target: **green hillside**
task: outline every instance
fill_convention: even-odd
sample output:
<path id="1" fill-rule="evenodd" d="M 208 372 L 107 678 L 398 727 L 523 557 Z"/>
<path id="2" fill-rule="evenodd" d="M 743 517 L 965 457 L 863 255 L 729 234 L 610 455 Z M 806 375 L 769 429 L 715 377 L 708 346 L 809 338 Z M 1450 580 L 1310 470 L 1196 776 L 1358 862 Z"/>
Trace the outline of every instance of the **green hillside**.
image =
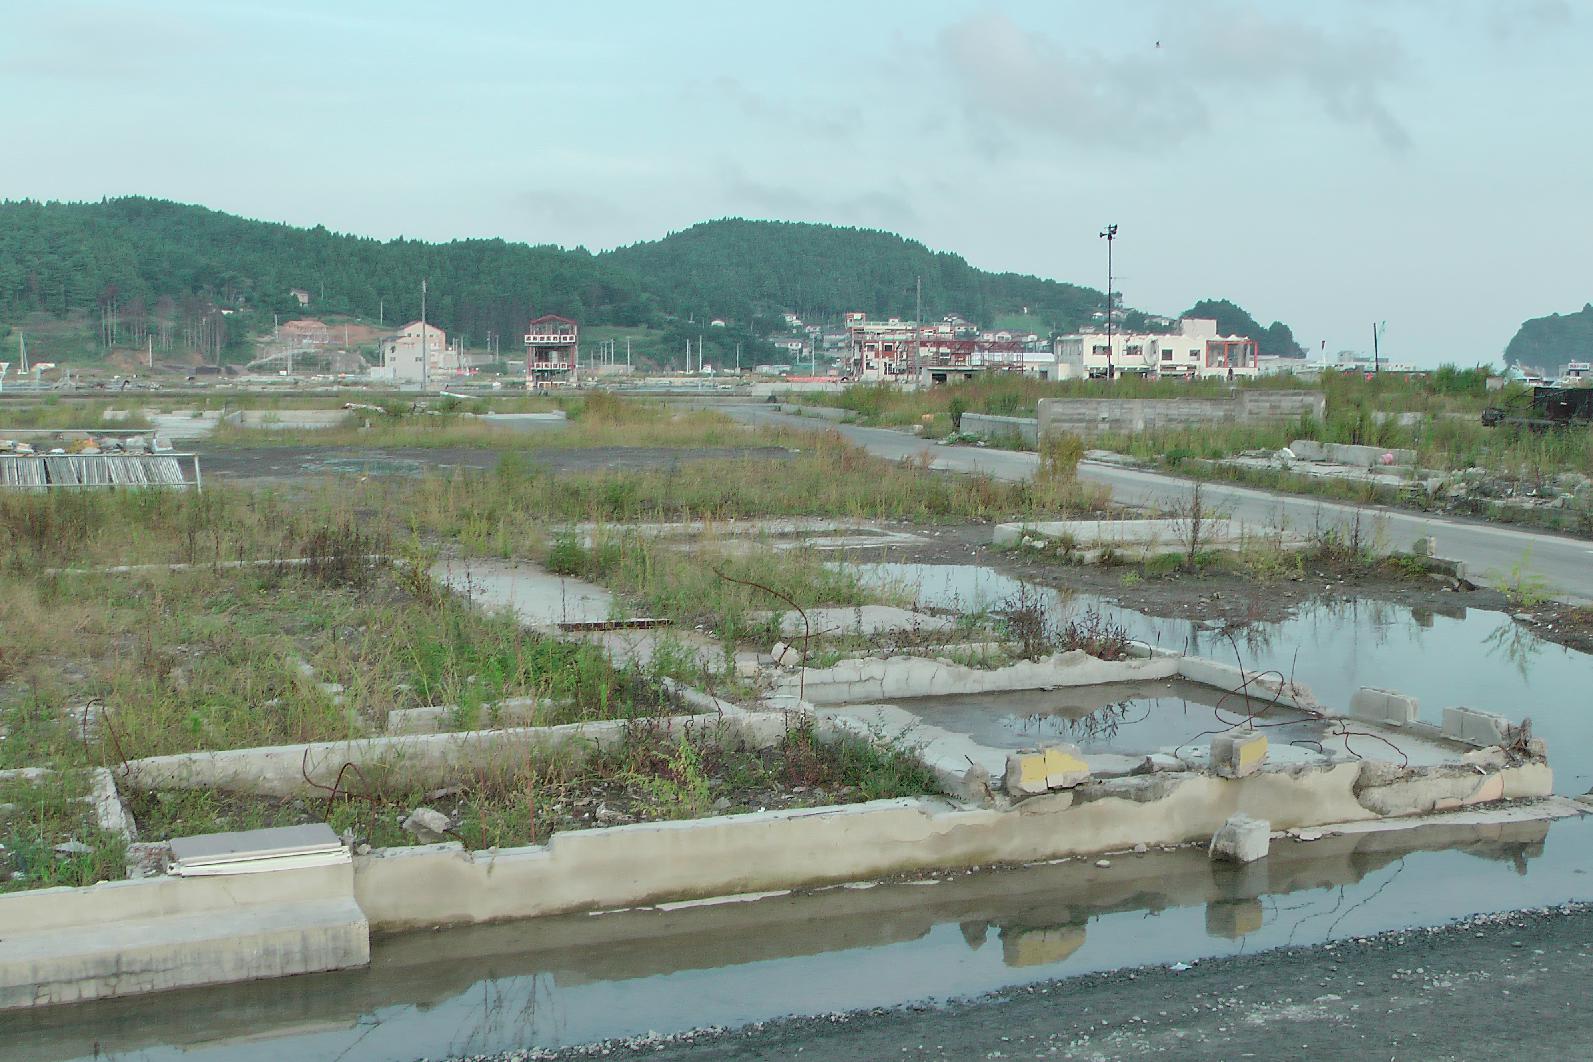
<path id="1" fill-rule="evenodd" d="M 335 316 L 390 325 L 419 317 L 421 278 L 429 279 L 428 317 L 478 348 L 490 333 L 516 338 L 533 313 L 561 313 L 592 327 L 635 330 L 654 338 L 644 356 L 666 364 L 681 361 L 686 343 L 703 336 L 710 360 L 725 364 L 739 343 L 747 363 L 773 352 L 760 338 L 781 327 L 780 313 L 793 310 L 809 321 L 836 322 L 849 309 L 882 315 L 912 316 L 920 277 L 926 317 L 955 313 L 985 326 L 1023 322 L 1037 330 L 1073 328 L 1088 322 L 1104 301 L 1098 290 L 1029 276 L 976 270 L 962 258 L 889 233 L 814 224 L 728 219 L 704 223 L 663 238 L 601 253 L 486 239 L 432 243 L 403 239 L 389 241 L 247 219 L 191 205 L 130 196 L 93 203 L 0 202 L 0 338 L 22 326 L 36 332 L 47 315 L 87 344 L 75 358 L 101 350 L 140 348 L 152 339 L 157 353 L 226 361 L 248 360 L 251 336 L 269 331 L 273 314 Z M 310 308 L 302 310 L 292 290 L 309 292 Z M 1131 310 L 1123 322 L 1132 328 L 1144 315 Z M 706 327 L 716 317 L 729 327 Z"/>
<path id="2" fill-rule="evenodd" d="M 1563 315 L 1554 314 L 1525 321 L 1506 347 L 1505 356 L 1507 363 L 1523 363 L 1552 372 L 1570 360 L 1593 361 L 1593 303 L 1588 303 L 1578 312 Z"/>
<path id="3" fill-rule="evenodd" d="M 806 320 L 835 321 L 846 311 L 863 310 L 875 316 L 913 317 L 918 303 L 917 283 L 921 277 L 924 314 L 934 319 L 951 312 L 988 326 L 1002 315 L 1029 313 L 1055 328 L 1071 328 L 1089 321 L 1091 313 L 1103 308 L 1104 296 L 1098 290 L 1012 273 L 992 273 L 973 268 L 960 255 L 932 251 L 922 244 L 887 232 L 802 223 L 726 219 L 699 224 L 660 240 L 635 244 L 599 256 L 637 279 L 676 312 L 746 319 L 792 309 Z"/>

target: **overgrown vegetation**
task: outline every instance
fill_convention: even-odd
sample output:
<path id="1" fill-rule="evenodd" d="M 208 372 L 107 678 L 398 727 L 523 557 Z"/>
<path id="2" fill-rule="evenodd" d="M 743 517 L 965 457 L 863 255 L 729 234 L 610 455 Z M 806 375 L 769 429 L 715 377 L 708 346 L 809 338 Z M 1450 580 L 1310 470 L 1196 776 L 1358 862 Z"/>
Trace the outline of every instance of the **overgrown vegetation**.
<path id="1" fill-rule="evenodd" d="M 348 788 L 322 798 L 271 799 L 186 790 L 163 790 L 133 794 L 130 809 L 145 836 L 164 837 L 322 821 L 375 847 L 416 843 L 400 824 L 408 810 L 426 805 L 450 819 L 449 834 L 472 850 L 540 843 L 559 830 L 917 795 L 938 791 L 930 772 L 906 748 L 843 735 L 823 742 L 810 722 L 794 723 L 776 743 L 766 748 L 749 747 L 721 723 L 669 730 L 654 718 L 633 721 L 617 746 L 587 755 L 508 762 L 466 773 L 454 784 L 440 788 L 407 781 L 402 772 L 351 779 Z"/>

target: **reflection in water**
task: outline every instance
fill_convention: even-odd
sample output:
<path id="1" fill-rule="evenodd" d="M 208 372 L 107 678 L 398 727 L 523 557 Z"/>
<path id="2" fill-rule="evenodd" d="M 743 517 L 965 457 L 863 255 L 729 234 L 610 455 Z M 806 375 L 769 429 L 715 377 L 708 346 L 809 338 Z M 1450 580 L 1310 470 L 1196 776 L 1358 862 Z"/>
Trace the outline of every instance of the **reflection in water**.
<path id="1" fill-rule="evenodd" d="M 0 1017 L 8 1062 L 87 1057 L 96 1041 L 123 1058 L 265 1060 L 332 1057 L 354 1060 L 445 1056 L 582 1042 L 611 1036 L 973 994 L 1044 977 L 1222 954 L 1435 922 L 1464 914 L 1583 897 L 1590 863 L 1589 824 L 1570 820 L 1475 827 L 1435 827 L 1277 843 L 1268 859 L 1242 867 L 1212 864 L 1200 847 L 1112 857 L 1109 869 L 1081 860 L 861 889 L 839 888 L 716 907 L 571 917 L 378 939 L 370 969 L 221 987 Z M 1156 916 L 1155 933 L 1146 933 L 1145 917 Z"/>
<path id="2" fill-rule="evenodd" d="M 1145 721 L 1156 705 L 1156 699 L 1147 699 L 1142 701 L 1128 700 L 1104 706 L 1078 718 L 1044 712 L 1036 712 L 1020 716 L 1006 715 L 1000 718 L 1001 724 L 1031 739 L 1045 739 L 1060 738 L 1079 745 L 1104 743 L 1116 737 L 1121 727 Z"/>
<path id="3" fill-rule="evenodd" d="M 1383 600 L 1352 597 L 1325 597 L 1306 602 L 1283 622 L 1253 624 L 1236 631 L 1200 620 L 1166 619 L 1115 607 L 1095 595 L 1037 588 L 1058 618 L 1092 608 L 1149 644 L 1244 665 L 1249 670 L 1273 669 L 1309 689 L 1328 710 L 1345 712 L 1355 691 L 1362 686 L 1394 689 L 1418 698 L 1422 720 L 1439 725 L 1444 707 L 1463 705 L 1515 718 L 1531 715 L 1535 735 L 1548 739 L 1558 792 L 1579 794 L 1593 787 L 1593 709 L 1589 709 L 1587 690 L 1593 687 L 1593 657 L 1544 641 L 1503 613 L 1465 608 L 1465 594 L 1453 594 L 1454 606 L 1430 606 L 1417 615 L 1406 607 Z M 968 608 L 988 608 L 1016 592 L 1024 584 L 985 567 L 948 565 L 865 564 L 855 566 L 864 576 L 910 587 L 926 606 L 958 601 Z"/>
<path id="4" fill-rule="evenodd" d="M 1528 628 L 1516 623 L 1510 623 L 1499 627 L 1484 639 L 1490 655 L 1509 663 L 1524 680 L 1530 676 L 1530 665 L 1547 643 L 1535 636 Z"/>

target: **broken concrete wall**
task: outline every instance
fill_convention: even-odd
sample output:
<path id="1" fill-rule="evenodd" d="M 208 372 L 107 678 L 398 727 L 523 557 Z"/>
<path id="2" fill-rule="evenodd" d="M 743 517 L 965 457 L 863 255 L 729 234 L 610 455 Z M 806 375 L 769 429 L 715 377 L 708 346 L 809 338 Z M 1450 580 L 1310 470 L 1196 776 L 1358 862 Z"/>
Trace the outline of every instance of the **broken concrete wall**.
<path id="1" fill-rule="evenodd" d="M 1234 781 L 1192 774 L 1126 779 L 1038 797 L 1010 809 L 975 809 L 932 798 L 888 800 L 835 808 L 789 810 L 688 821 L 640 824 L 556 834 L 547 845 L 495 852 L 468 853 L 455 844 L 378 851 L 356 859 L 356 893 L 374 928 L 387 929 L 516 918 L 877 877 L 917 869 L 1027 862 L 1133 846 L 1205 841 L 1236 811 L 1269 818 L 1277 829 L 1372 818 L 1353 794 L 1360 766 L 1342 763 L 1327 767 L 1264 772 Z"/>
<path id="2" fill-rule="evenodd" d="M 1417 458 L 1416 452 L 1411 449 L 1349 444 L 1325 443 L 1302 439 L 1291 442 L 1289 449 L 1299 460 L 1329 462 L 1363 468 L 1381 466 L 1383 454 L 1391 454 L 1393 458 L 1390 464 L 1400 466 L 1413 466 Z"/>
<path id="3" fill-rule="evenodd" d="M 1016 437 L 1030 447 L 1038 446 L 1039 420 L 1035 418 L 1004 416 L 967 412 L 961 416 L 959 430 L 963 433 L 989 439 Z"/>
<path id="4" fill-rule="evenodd" d="M 1170 656 L 1118 661 L 1101 661 L 1077 649 L 1038 660 L 1021 662 L 995 669 L 975 669 L 944 660 L 907 657 L 845 660 L 829 668 L 780 675 L 773 688 L 774 695 L 795 696 L 801 689 L 803 698 L 816 705 L 875 701 L 912 697 L 1075 686 L 1169 678 L 1178 672 L 1178 661 Z"/>
<path id="5" fill-rule="evenodd" d="M 374 781 L 380 775 L 397 775 L 415 783 L 445 784 L 464 774 L 523 763 L 528 757 L 582 757 L 592 750 L 613 747 L 623 741 L 628 722 L 616 720 L 554 726 L 412 735 L 165 755 L 127 762 L 121 777 L 124 784 L 134 789 L 215 788 L 266 796 L 324 795 L 345 762 L 358 766 Z M 659 721 L 664 728 L 682 732 L 694 727 L 726 726 L 731 735 L 757 748 L 770 746 L 782 738 L 786 721 L 782 714 L 737 711 L 733 714 L 672 716 Z"/>

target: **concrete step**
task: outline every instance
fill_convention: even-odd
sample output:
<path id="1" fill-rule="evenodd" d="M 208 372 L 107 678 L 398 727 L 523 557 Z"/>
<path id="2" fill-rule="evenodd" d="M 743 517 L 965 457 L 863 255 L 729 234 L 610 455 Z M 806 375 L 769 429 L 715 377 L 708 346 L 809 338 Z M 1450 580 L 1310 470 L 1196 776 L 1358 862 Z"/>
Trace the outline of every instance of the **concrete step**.
<path id="1" fill-rule="evenodd" d="M 0 1010 L 109 998 L 200 985 L 233 982 L 362 966 L 369 962 L 369 932 L 366 916 L 351 896 L 289 903 L 258 904 L 192 915 L 178 915 L 18 933 L 9 931 L 0 938 Z"/>

